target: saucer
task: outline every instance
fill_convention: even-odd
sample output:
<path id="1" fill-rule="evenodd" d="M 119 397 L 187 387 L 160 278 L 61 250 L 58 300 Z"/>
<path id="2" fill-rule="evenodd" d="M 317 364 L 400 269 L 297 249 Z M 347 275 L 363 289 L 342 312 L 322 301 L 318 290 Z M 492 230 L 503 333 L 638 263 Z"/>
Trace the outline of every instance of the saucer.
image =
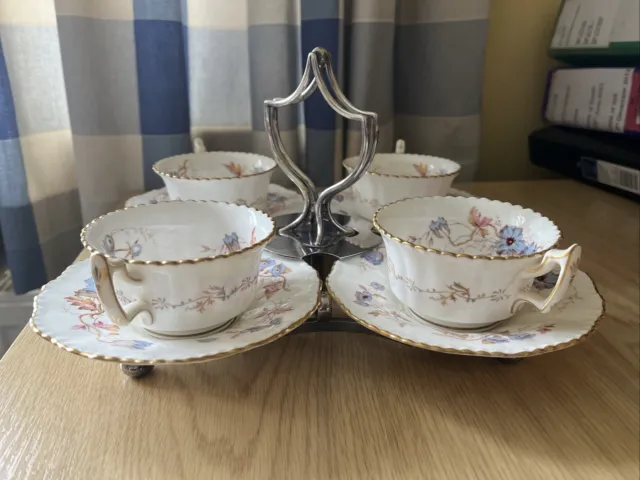
<path id="1" fill-rule="evenodd" d="M 248 310 L 239 316 L 224 330 L 188 338 L 171 338 L 155 336 L 146 331 L 138 317 L 128 326 L 119 326 L 112 323 L 105 313 L 98 299 L 95 286 L 90 274 L 89 259 L 72 265 L 60 276 L 46 285 L 34 301 L 34 310 L 30 323 L 33 330 L 42 337 L 59 347 L 70 352 L 87 358 L 120 363 L 142 365 L 196 363 L 220 358 L 244 352 L 266 344 L 285 335 L 300 325 L 315 312 L 319 305 L 321 283 L 315 270 L 302 261 L 280 259 L 265 252 L 262 258 L 259 276 L 261 295 Z M 132 301 L 121 297 L 123 303 Z"/>
<path id="2" fill-rule="evenodd" d="M 418 347 L 445 353 L 492 357 L 525 357 L 551 352 L 572 346 L 586 339 L 594 330 L 604 315 L 604 302 L 590 277 L 582 271 L 578 272 L 565 297 L 548 314 L 541 314 L 528 305 L 523 308 L 512 317 L 484 332 L 458 332 L 427 323 L 420 319 L 394 297 L 389 287 L 385 248 L 379 247 L 360 256 L 336 262 L 327 280 L 328 290 L 346 314 L 361 324 L 377 333 L 397 341 Z M 555 285 L 558 273 L 550 273 L 536 280 L 533 287 L 543 294 Z"/>
<path id="3" fill-rule="evenodd" d="M 265 212 L 273 216 L 277 216 L 288 214 L 299 213 L 302 209 L 303 205 L 303 201 L 302 197 L 299 193 L 276 184 L 271 183 L 268 188 L 267 205 Z M 336 196 L 332 202 L 332 212 L 338 214 L 353 216 L 354 209 L 353 204 L 356 199 L 353 189 L 347 189 L 343 193 Z M 130 207 L 138 205 L 151 204 L 169 200 L 167 189 L 163 187 L 131 198 L 126 201 L 125 207 Z M 452 188 L 448 191 L 450 196 L 460 196 L 467 197 L 472 196 L 467 192 Z M 368 219 L 359 219 L 367 222 L 372 225 L 372 220 Z"/>
<path id="4" fill-rule="evenodd" d="M 273 215 L 280 215 L 288 213 L 296 213 L 303 207 L 302 198 L 300 194 L 276 184 L 269 184 L 267 198 L 267 206 L 264 212 Z M 152 204 L 165 201 L 170 201 L 166 187 L 163 188 L 152 190 L 140 195 L 132 197 L 125 202 L 125 207 L 130 207 L 139 205 Z"/>

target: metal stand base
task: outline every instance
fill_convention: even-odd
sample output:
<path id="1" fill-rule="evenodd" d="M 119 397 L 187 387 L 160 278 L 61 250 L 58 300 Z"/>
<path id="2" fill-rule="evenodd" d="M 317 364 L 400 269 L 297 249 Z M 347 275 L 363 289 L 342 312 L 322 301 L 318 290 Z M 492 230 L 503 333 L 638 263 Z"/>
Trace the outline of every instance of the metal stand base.
<path id="1" fill-rule="evenodd" d="M 325 220 L 325 245 L 318 247 L 313 247 L 313 238 L 316 228 L 315 223 L 307 222 L 301 224 L 297 231 L 291 234 L 277 234 L 266 247 L 267 251 L 287 258 L 304 259 L 310 256 L 322 254 L 341 259 L 348 258 L 360 254 L 378 246 L 382 240 L 378 233 L 372 230 L 370 222 L 360 219 L 353 219 L 349 216 L 338 214 L 333 214 L 334 219 L 344 226 L 353 230 L 355 234 L 351 236 L 345 236 L 330 222 Z M 299 214 L 277 216 L 274 220 L 277 231 L 291 223 Z"/>

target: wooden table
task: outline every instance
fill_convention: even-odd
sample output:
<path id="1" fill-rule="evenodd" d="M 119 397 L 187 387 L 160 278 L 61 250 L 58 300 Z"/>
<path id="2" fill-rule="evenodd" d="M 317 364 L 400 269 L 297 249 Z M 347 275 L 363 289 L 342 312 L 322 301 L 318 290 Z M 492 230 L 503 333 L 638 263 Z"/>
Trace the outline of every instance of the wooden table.
<path id="1" fill-rule="evenodd" d="M 481 183 L 462 186 L 473 193 L 532 207 L 555 220 L 564 231 L 565 243 L 578 241 L 584 248 L 582 268 L 593 277 L 607 302 L 607 316 L 594 336 L 574 348 L 506 365 L 494 360 L 441 354 L 413 348 L 371 334 L 322 333 L 294 335 L 245 354 L 205 364 L 157 367 L 151 376 L 137 381 L 123 376 L 117 366 L 84 359 L 64 352 L 25 329 L 0 363 L 0 478 L 107 479 L 402 479 L 639 479 L 639 205 L 568 180 L 515 183 Z"/>

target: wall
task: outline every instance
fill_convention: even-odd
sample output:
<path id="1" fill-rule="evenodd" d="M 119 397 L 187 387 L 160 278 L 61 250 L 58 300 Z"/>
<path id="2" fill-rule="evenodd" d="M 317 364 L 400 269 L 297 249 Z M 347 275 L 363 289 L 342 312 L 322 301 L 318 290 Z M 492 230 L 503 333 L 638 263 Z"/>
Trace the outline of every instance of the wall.
<path id="1" fill-rule="evenodd" d="M 547 58 L 547 51 L 561 0 L 492 0 L 486 49 L 483 95 L 480 164 L 476 180 L 511 180 L 555 177 L 553 173 L 530 164 L 528 159 L 527 136 L 532 130 L 543 125 L 540 112 L 547 70 L 557 64 Z"/>

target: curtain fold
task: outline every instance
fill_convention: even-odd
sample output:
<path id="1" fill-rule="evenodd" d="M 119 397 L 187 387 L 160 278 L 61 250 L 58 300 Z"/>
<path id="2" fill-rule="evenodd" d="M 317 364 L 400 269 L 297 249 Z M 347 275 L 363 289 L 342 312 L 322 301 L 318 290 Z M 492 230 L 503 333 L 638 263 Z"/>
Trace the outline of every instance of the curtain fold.
<path id="1" fill-rule="evenodd" d="M 463 164 L 463 178 L 472 179 L 478 159 L 481 80 L 489 0 L 108 0 L 1 0 L 0 5 L 0 231 L 17 294 L 39 287 L 62 271 L 80 251 L 79 231 L 86 222 L 116 207 L 126 195 L 163 186 L 150 167 L 161 157 L 191 151 L 191 137 L 201 136 L 210 150 L 234 150 L 270 154 L 263 122 L 263 101 L 294 91 L 308 52 L 318 45 L 330 50 L 343 90 L 356 106 L 379 113 L 380 127 L 379 151 L 390 151 L 396 138 L 405 138 L 409 151 L 449 157 Z M 360 150 L 360 127 L 337 116 L 316 92 L 303 106 L 280 112 L 282 138 L 289 152 L 318 185 L 330 185 L 342 175 L 341 159 Z M 274 179 L 285 183 L 282 173 Z"/>

